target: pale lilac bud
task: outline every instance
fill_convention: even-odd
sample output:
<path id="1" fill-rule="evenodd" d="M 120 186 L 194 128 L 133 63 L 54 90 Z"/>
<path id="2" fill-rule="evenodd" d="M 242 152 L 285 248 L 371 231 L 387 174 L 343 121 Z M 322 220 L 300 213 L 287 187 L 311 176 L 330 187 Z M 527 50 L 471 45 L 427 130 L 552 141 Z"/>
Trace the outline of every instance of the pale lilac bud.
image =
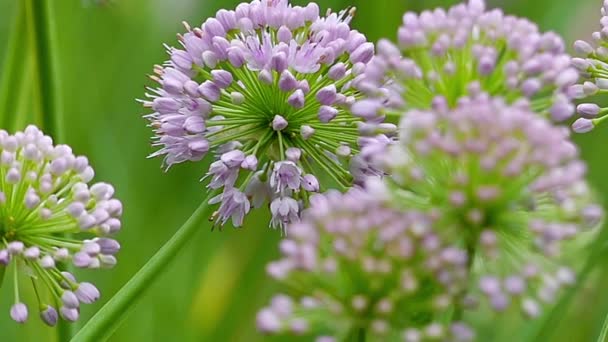
<path id="1" fill-rule="evenodd" d="M 76 309 L 79 308 L 80 303 L 76 295 L 71 291 L 67 290 L 65 291 L 64 291 L 61 297 L 62 303 L 63 303 L 65 307 Z"/>
<path id="2" fill-rule="evenodd" d="M 205 64 L 206 65 L 210 68 L 214 68 L 216 67 L 218 62 L 218 58 L 216 54 L 214 52 L 210 51 L 204 51 L 202 54 L 202 58 Z"/>
<path id="3" fill-rule="evenodd" d="M 45 269 L 51 269 L 55 267 L 56 266 L 55 261 L 52 256 L 48 255 L 46 255 L 40 259 L 40 266 Z"/>
<path id="4" fill-rule="evenodd" d="M 245 102 L 245 97 L 242 93 L 238 92 L 232 92 L 230 95 L 232 103 L 239 105 Z"/>
<path id="5" fill-rule="evenodd" d="M 303 90 L 301 91 L 305 94 L 307 94 L 310 92 L 310 88 L 309 84 L 307 80 L 303 80 L 298 83 L 298 89 Z"/>
<path id="6" fill-rule="evenodd" d="M 233 168 L 241 165 L 241 164 L 245 159 L 245 155 L 242 151 L 238 150 L 233 150 L 222 154 L 222 155 L 220 159 L 228 168 Z"/>
<path id="7" fill-rule="evenodd" d="M 576 133 L 585 133 L 589 132 L 593 129 L 595 125 L 593 121 L 585 118 L 579 118 L 573 123 L 572 128 Z"/>
<path id="8" fill-rule="evenodd" d="M 360 62 L 364 63 L 368 63 L 374 55 L 374 45 L 371 43 L 364 43 L 358 47 L 351 53 L 350 58 L 351 63 L 355 64 Z"/>
<path id="9" fill-rule="evenodd" d="M 258 75 L 258 79 L 262 82 L 266 84 L 272 84 L 273 82 L 273 77 L 272 73 L 268 70 L 264 69 L 265 70 L 261 70 Z"/>
<path id="10" fill-rule="evenodd" d="M 8 265 L 11 259 L 10 254 L 6 249 L 2 249 L 4 250 L 0 250 L 0 264 L 5 266 Z"/>
<path id="11" fill-rule="evenodd" d="M 297 109 L 299 109 L 303 107 L 305 103 L 305 97 L 304 93 L 301 89 L 297 89 L 288 99 L 288 103 L 293 107 Z"/>
<path id="12" fill-rule="evenodd" d="M 22 253 L 25 247 L 22 241 L 13 241 L 8 243 L 7 248 L 8 252 L 13 255 L 17 255 Z"/>
<path id="13" fill-rule="evenodd" d="M 273 130 L 277 131 L 281 131 L 287 127 L 288 125 L 288 123 L 286 119 L 279 115 L 275 115 L 275 116 L 272 122 L 272 126 Z"/>
<path id="14" fill-rule="evenodd" d="M 241 164 L 241 168 L 250 170 L 254 171 L 257 169 L 258 163 L 257 157 L 254 155 L 250 155 L 246 157 L 245 158 Z"/>
<path id="15" fill-rule="evenodd" d="M 277 33 L 277 37 L 280 42 L 287 43 L 291 40 L 293 36 L 291 31 L 286 26 L 282 26 L 278 29 Z"/>
<path id="16" fill-rule="evenodd" d="M 28 317 L 28 309 L 26 305 L 22 303 L 16 303 L 11 307 L 10 311 L 10 315 L 13 320 L 18 323 L 24 323 L 27 321 Z"/>
<path id="17" fill-rule="evenodd" d="M 270 309 L 266 309 L 259 312 L 256 319 L 258 329 L 263 332 L 268 333 L 277 332 L 281 327 L 281 322 L 279 317 Z"/>
<path id="18" fill-rule="evenodd" d="M 280 78 L 279 79 L 279 86 L 281 90 L 286 92 L 294 89 L 297 87 L 298 83 L 297 79 L 293 76 L 289 70 L 284 70 L 281 74 Z"/>
<path id="19" fill-rule="evenodd" d="M 300 158 L 302 153 L 300 149 L 299 148 L 291 147 L 286 150 L 285 154 L 288 160 L 292 161 L 293 162 L 297 162 Z"/>
<path id="20" fill-rule="evenodd" d="M 586 96 L 590 96 L 594 95 L 599 92 L 599 87 L 595 84 L 591 82 L 584 82 L 583 87 L 583 91 Z"/>
<path id="21" fill-rule="evenodd" d="M 215 102 L 219 101 L 221 94 L 220 88 L 213 82 L 211 81 L 205 81 L 204 83 L 199 86 L 199 91 L 203 97 L 207 100 L 211 102 Z"/>
<path id="22" fill-rule="evenodd" d="M 323 88 L 317 92 L 316 97 L 319 102 L 324 105 L 329 105 L 333 104 L 336 98 L 337 92 L 336 88 L 334 84 L 329 85 Z"/>
<path id="23" fill-rule="evenodd" d="M 320 107 L 318 115 L 319 120 L 323 123 L 327 123 L 335 118 L 338 114 L 338 110 L 330 106 L 325 105 Z"/>
<path id="24" fill-rule="evenodd" d="M 338 63 L 333 66 L 329 69 L 328 74 L 329 78 L 333 79 L 334 80 L 339 80 L 343 78 L 345 76 L 346 72 L 346 67 L 344 63 Z"/>
<path id="25" fill-rule="evenodd" d="M 85 268 L 89 266 L 91 259 L 90 255 L 84 252 L 78 252 L 74 254 L 73 259 L 73 264 L 77 267 L 81 268 Z"/>
<path id="26" fill-rule="evenodd" d="M 287 69 L 288 64 L 287 63 L 287 57 L 285 53 L 283 52 L 279 52 L 271 57 L 270 63 L 270 67 L 280 73 L 281 73 L 286 69 Z"/>
<path id="27" fill-rule="evenodd" d="M 310 174 L 308 174 L 303 176 L 302 181 L 302 187 L 307 191 L 314 192 L 318 192 L 320 188 L 319 183 L 317 179 L 314 175 Z"/>
<path id="28" fill-rule="evenodd" d="M 572 61 L 572 66 L 579 70 L 579 71 L 586 72 L 591 66 L 591 65 L 586 59 L 580 58 L 573 58 Z"/>
<path id="29" fill-rule="evenodd" d="M 242 50 L 237 48 L 238 49 L 230 49 L 228 52 L 228 59 L 229 61 L 234 67 L 239 68 L 245 63 L 245 58 Z M 215 65 L 211 67 L 215 67 Z"/>
<path id="30" fill-rule="evenodd" d="M 98 300 L 100 296 L 98 289 L 93 285 L 89 283 L 84 282 L 79 284 L 75 292 L 74 292 L 79 301 L 86 304 L 90 304 Z M 65 302 L 64 300 L 64 304 L 66 304 Z"/>
<path id="31" fill-rule="evenodd" d="M 112 255 L 117 254 L 119 251 L 121 246 L 120 245 L 116 240 L 108 238 L 99 238 L 94 240 L 94 241 L 99 247 L 99 253 L 103 254 Z"/>
<path id="32" fill-rule="evenodd" d="M 382 106 L 380 103 L 374 100 L 367 99 L 356 102 L 351 109 L 353 114 L 360 117 L 365 118 L 370 118 L 377 117 Z"/>
<path id="33" fill-rule="evenodd" d="M 582 56 L 588 56 L 594 53 L 594 49 L 593 48 L 590 44 L 586 42 L 581 40 L 577 40 L 574 44 L 574 49 L 576 53 Z"/>
<path id="34" fill-rule="evenodd" d="M 30 247 L 24 250 L 23 255 L 26 259 L 32 260 L 37 259 L 40 255 L 40 250 L 38 247 L 34 246 L 32 247 Z"/>
<path id="35" fill-rule="evenodd" d="M 599 114 L 601 109 L 597 104 L 591 103 L 585 103 L 583 104 L 579 104 L 577 107 L 577 112 L 584 118 L 590 119 L 594 118 Z"/>
<path id="36" fill-rule="evenodd" d="M 43 322 L 47 325 L 51 327 L 53 327 L 57 324 L 58 318 L 58 314 L 56 310 L 52 307 L 47 305 L 45 309 L 43 309 L 40 313 L 40 317 Z"/>
<path id="37" fill-rule="evenodd" d="M 60 309 L 60 313 L 62 317 L 66 320 L 70 322 L 74 322 L 78 320 L 80 313 L 79 315 L 79 310 L 76 308 L 70 308 L 63 306 Z"/>
<path id="38" fill-rule="evenodd" d="M 309 139 L 315 133 L 315 129 L 307 125 L 303 125 L 302 127 L 301 125 L 300 133 L 305 140 Z"/>
<path id="39" fill-rule="evenodd" d="M 223 70 L 212 70 L 211 74 L 213 78 L 213 82 L 217 87 L 222 88 L 227 88 L 233 81 L 233 77 L 231 73 L 227 71 Z"/>

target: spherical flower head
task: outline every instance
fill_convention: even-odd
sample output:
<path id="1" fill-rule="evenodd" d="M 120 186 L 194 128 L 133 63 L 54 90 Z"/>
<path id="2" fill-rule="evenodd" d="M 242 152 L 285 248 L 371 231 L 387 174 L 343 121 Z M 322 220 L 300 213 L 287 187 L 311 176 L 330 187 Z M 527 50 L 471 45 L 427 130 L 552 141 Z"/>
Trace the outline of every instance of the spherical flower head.
<path id="1" fill-rule="evenodd" d="M 15 301 L 10 313 L 12 319 L 22 324 L 27 320 L 28 310 L 25 303 L 20 302 L 19 289 L 24 276 L 30 277 L 38 300 L 39 315 L 47 325 L 54 326 L 58 319 L 58 310 L 48 304 L 77 309 L 80 303 L 91 303 L 99 299 L 99 291 L 90 283 L 80 283 L 69 273 L 61 272 L 58 266 L 62 263 L 72 263 L 75 267 L 93 269 L 111 267 L 116 263 L 115 255 L 120 248 L 118 242 L 109 237 L 121 229 L 122 203 L 113 197 L 115 188 L 105 183 L 89 184 L 95 175 L 86 157 L 74 155 L 70 147 L 66 145 L 53 145 L 52 139 L 33 126 L 29 126 L 23 131 L 12 135 L 0 130 L 0 267 L 15 270 L 4 275 L 15 277 Z M 77 319 L 79 315 L 71 315 L 70 321 Z"/>
<path id="2" fill-rule="evenodd" d="M 293 296 L 276 295 L 269 306 L 259 311 L 256 322 L 260 331 L 270 334 L 282 333 L 315 336 L 321 340 L 322 336 L 339 339 L 364 329 L 371 340 L 401 340 L 404 335 L 417 333 L 424 340 L 470 340 L 472 336 L 464 336 L 462 323 L 447 324 L 440 321 L 440 316 L 449 312 L 460 297 L 466 278 L 466 252 L 453 246 L 445 245 L 433 229 L 433 218 L 417 212 L 402 212 L 391 208 L 374 193 L 361 190 L 352 190 L 344 195 L 336 191 L 315 195 L 311 200 L 311 207 L 305 211 L 301 221 L 290 226 L 287 238 L 280 243 L 281 259 L 267 265 L 268 274 L 284 285 Z"/>
<path id="3" fill-rule="evenodd" d="M 605 46 L 608 39 L 608 3 L 604 2 L 601 11 L 600 29 L 592 34 L 590 42 L 579 40 L 574 43 L 574 48 L 577 58 L 573 59 L 572 63 L 581 73 L 581 81 L 576 85 L 570 88 L 570 92 L 578 99 L 585 99 L 600 94 L 605 94 L 608 87 L 608 79 L 607 75 L 608 65 L 608 47 Z M 576 121 L 573 125 L 573 130 L 578 133 L 586 133 L 592 130 L 597 125 L 606 120 L 608 109 L 592 102 L 590 103 L 582 103 L 577 106 L 577 112 L 581 118 Z"/>
<path id="4" fill-rule="evenodd" d="M 482 95 L 475 98 L 464 98 L 455 110 L 437 111 L 413 111 L 404 116 L 400 128 L 400 142 L 390 147 L 390 152 L 381 159 L 391 176 L 387 178 L 395 205 L 407 208 L 413 207 L 432 212 L 437 215 L 444 239 L 467 247 L 474 272 L 479 264 L 479 279 L 481 291 L 496 310 L 503 311 L 510 305 L 518 305 L 532 317 L 528 307 L 537 301 L 548 302 L 555 298 L 560 288 L 572 284 L 573 276 L 563 281 L 557 279 L 573 272 L 564 266 L 568 247 L 590 237 L 603 214 L 601 208 L 593 203 L 593 197 L 584 179 L 585 166 L 579 159 L 576 147 L 568 138 L 568 128 L 554 126 L 547 120 L 538 116 L 525 105 L 510 106 L 499 100 Z"/>
<path id="5" fill-rule="evenodd" d="M 248 188 L 268 187 L 269 197 L 259 204 L 282 209 L 272 210 L 273 226 L 282 227 L 300 217 L 299 208 L 305 206 L 311 193 L 331 187 L 347 189 L 353 180 L 347 169 L 351 157 L 358 152 L 359 124 L 365 119 L 351 115 L 350 108 L 362 95 L 356 87 L 367 64 L 374 54 L 374 45 L 366 41 L 366 37 L 348 26 L 355 9 L 319 16 L 319 7 L 313 2 L 304 7 L 293 6 L 286 0 L 255 0 L 250 3 L 242 3 L 234 10 L 221 10 L 200 27 L 192 28 L 186 24 L 188 32 L 179 36 L 181 48 L 167 48 L 171 60 L 155 69 L 156 76 L 151 77 L 161 86 L 150 90 L 149 99 L 142 102 L 154 112 L 147 116 L 155 132 L 154 144 L 160 148 L 153 156 L 163 155 L 166 166 L 188 161 L 198 161 L 211 152 L 216 159 L 209 172 L 210 188 L 220 193 L 213 201 L 224 207 L 216 213 L 217 222 L 224 225 L 231 217 L 233 226 L 240 226 L 243 218 L 252 207 L 250 202 L 256 194 L 248 192 Z M 268 181 L 277 177 L 285 162 L 290 162 L 297 172 L 284 188 L 281 181 L 271 185 Z M 315 186 L 305 187 L 311 182 L 316 183 L 315 177 L 323 181 L 318 190 Z"/>
<path id="6" fill-rule="evenodd" d="M 571 57 L 565 53 L 562 39 L 553 32 L 541 33 L 535 24 L 525 19 L 504 15 L 500 9 L 486 10 L 484 0 L 470 0 L 447 9 L 439 8 L 418 14 L 410 12 L 404 13 L 402 26 L 398 29 L 398 45 L 382 39 L 377 45 L 378 55 L 369 63 L 360 86 L 373 98 L 358 102 L 353 108 L 354 113 L 360 115 L 375 115 L 379 112 L 397 116 L 402 115 L 404 109 L 428 109 L 439 104 L 433 102 L 436 95 L 441 95 L 446 101 L 443 105 L 453 108 L 460 97 L 481 92 L 503 96 L 510 102 L 520 99 L 528 99 L 533 110 L 556 121 L 563 121 L 575 113 L 568 88 L 575 84 L 579 77 L 576 69 L 571 66 Z"/>

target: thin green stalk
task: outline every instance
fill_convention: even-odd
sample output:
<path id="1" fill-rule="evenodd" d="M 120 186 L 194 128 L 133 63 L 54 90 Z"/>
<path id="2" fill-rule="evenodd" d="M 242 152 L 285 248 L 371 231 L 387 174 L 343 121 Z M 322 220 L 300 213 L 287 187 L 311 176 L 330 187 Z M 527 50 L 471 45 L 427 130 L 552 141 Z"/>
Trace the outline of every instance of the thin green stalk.
<path id="1" fill-rule="evenodd" d="M 365 342 L 366 340 L 366 332 L 365 328 L 361 327 L 358 332 L 358 342 Z"/>
<path id="2" fill-rule="evenodd" d="M 29 0 L 27 4 L 28 25 L 31 31 L 30 36 L 34 59 L 34 67 L 36 79 L 34 92 L 38 99 L 39 107 L 37 120 L 45 132 L 59 141 L 63 141 L 61 126 L 62 112 L 60 106 L 61 99 L 59 95 L 60 87 L 57 69 L 56 54 L 58 50 L 55 34 L 55 26 L 52 11 L 52 0 Z M 68 342 L 74 334 L 74 325 L 64 320 L 59 320 L 57 327 L 57 334 L 59 342 Z M 72 272 L 72 265 L 66 265 L 64 270 Z"/>
<path id="3" fill-rule="evenodd" d="M 58 50 L 54 32 L 55 27 L 52 12 L 52 1 L 48 0 L 30 0 L 31 18 L 31 23 L 33 30 L 33 34 L 32 41 L 36 58 L 36 64 L 38 76 L 39 97 L 41 105 L 42 116 L 42 126 L 46 132 L 58 140 L 62 140 L 61 121 L 60 99 L 59 92 L 60 88 L 58 80 L 57 65 L 55 58 L 55 54 Z"/>
<path id="4" fill-rule="evenodd" d="M 16 108 L 18 100 L 18 93 L 25 78 L 24 71 L 26 67 L 28 44 L 26 32 L 25 3 L 20 1 L 16 4 L 13 27 L 10 31 L 10 35 L 5 60 L 3 64 L 0 82 L 0 124 L 3 129 L 14 129 L 14 118 L 16 115 Z"/>
<path id="5" fill-rule="evenodd" d="M 604 342 L 608 341 L 608 316 L 607 314 L 604 320 L 602 329 L 600 334 L 597 340 L 597 342 Z"/>
<path id="6" fill-rule="evenodd" d="M 210 192 L 208 196 L 173 236 L 127 283 L 116 295 L 109 300 L 107 304 L 73 337 L 72 342 L 106 341 L 112 335 L 126 317 L 128 311 L 133 308 L 140 299 L 175 258 L 188 242 L 193 240 L 194 234 L 200 230 L 202 225 L 210 216 L 210 207 L 207 202 L 216 194 Z"/>

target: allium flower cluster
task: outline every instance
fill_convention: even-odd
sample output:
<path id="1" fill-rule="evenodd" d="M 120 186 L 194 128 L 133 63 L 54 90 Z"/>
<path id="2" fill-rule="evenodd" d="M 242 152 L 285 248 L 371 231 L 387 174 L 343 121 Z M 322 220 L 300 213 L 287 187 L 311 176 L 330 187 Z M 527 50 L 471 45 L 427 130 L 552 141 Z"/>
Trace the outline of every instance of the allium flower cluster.
<path id="1" fill-rule="evenodd" d="M 569 242 L 582 237 L 602 219 L 602 209 L 592 202 L 593 198 L 584 180 L 585 166 L 578 158 L 577 147 L 569 141 L 567 128 L 552 126 L 550 122 L 536 115 L 526 103 L 510 106 L 498 99 L 490 99 L 485 93 L 473 98 L 463 98 L 455 110 L 413 111 L 404 116 L 400 128 L 400 142 L 390 147 L 390 152 L 381 159 L 391 176 L 387 178 L 397 206 L 433 211 L 437 216 L 442 238 L 455 244 L 465 246 L 471 261 L 471 269 L 479 275 L 479 288 L 495 310 L 501 311 L 510 306 L 519 306 L 529 317 L 540 314 L 541 302 L 552 302 L 561 288 L 574 282 L 574 273 L 563 264 L 562 250 Z"/>
<path id="2" fill-rule="evenodd" d="M 28 126 L 24 131 L 10 135 L 4 131 L 0 131 L 0 273 L 5 277 L 13 277 L 15 302 L 10 311 L 10 315 L 15 322 L 24 323 L 28 318 L 28 306 L 21 301 L 20 288 L 25 280 L 33 286 L 37 301 L 37 307 L 40 317 L 47 325 L 54 326 L 60 317 L 68 321 L 76 321 L 79 316 L 80 303 L 89 304 L 97 300 L 100 294 L 95 286 L 86 282 L 78 282 L 72 274 L 60 271 L 57 265 L 70 262 L 76 267 L 94 269 L 114 266 L 116 262 L 115 254 L 121 249 L 119 243 L 108 236 L 121 230 L 122 203 L 113 197 L 114 187 L 105 183 L 89 184 L 95 174 L 86 157 L 74 155 L 70 147 L 65 145 L 53 145 L 52 139 L 33 126 Z"/>
<path id="3" fill-rule="evenodd" d="M 305 211 L 301 222 L 293 224 L 289 229 L 289 237 L 280 243 L 281 259 L 268 265 L 267 272 L 284 285 L 293 296 L 279 295 L 273 298 L 269 306 L 259 311 L 257 318 L 258 329 L 269 334 L 286 333 L 313 336 L 319 341 L 361 340 L 361 336 L 373 341 L 467 341 L 473 338 L 473 332 L 461 322 L 447 323 L 440 318 L 449 315 L 455 303 L 461 299 L 462 287 L 467 277 L 467 252 L 445 243 L 435 229 L 434 218 L 430 215 L 393 209 L 379 196 L 359 190 L 352 190 L 344 195 L 335 191 L 313 197 L 310 208 Z M 377 188 L 381 193 L 383 185 L 376 182 L 366 188 Z"/>
<path id="4" fill-rule="evenodd" d="M 601 11 L 601 29 L 592 34 L 592 43 L 580 40 L 576 41 L 574 45 L 575 52 L 581 57 L 573 59 L 573 64 L 581 73 L 583 80 L 582 84 L 578 84 L 572 88 L 574 94 L 580 99 L 599 94 L 604 94 L 608 92 L 608 49 L 607 45 L 608 39 L 608 1 L 604 1 Z M 577 110 L 580 117 L 573 125 L 574 132 L 585 133 L 590 131 L 596 126 L 605 120 L 608 109 L 600 107 L 598 104 L 591 102 L 578 105 Z"/>
<path id="5" fill-rule="evenodd" d="M 576 83 L 579 77 L 577 70 L 571 66 L 571 57 L 564 53 L 564 44 L 561 38 L 553 32 L 541 33 L 535 24 L 525 19 L 504 15 L 500 9 L 486 11 L 484 0 L 470 0 L 447 9 L 439 8 L 418 14 L 410 12 L 404 13 L 402 26 L 398 29 L 398 45 L 382 39 L 377 46 L 378 54 L 369 64 L 360 88 L 373 98 L 358 102 L 353 108 L 354 114 L 374 116 L 378 112 L 399 116 L 407 109 L 430 109 L 436 95 L 442 95 L 452 109 L 460 98 L 475 92 L 483 91 L 493 96 L 502 96 L 509 102 L 527 98 L 533 111 L 557 121 L 568 119 L 574 112 L 569 88 Z"/>
<path id="6" fill-rule="evenodd" d="M 161 87 L 151 90 L 150 100 L 143 103 L 155 112 L 147 116 L 156 134 L 154 145 L 161 147 L 153 156 L 164 155 L 167 167 L 177 163 L 200 160 L 210 152 L 216 157 L 208 172 L 209 187 L 220 194 L 210 202 L 219 204 L 216 220 L 222 225 L 231 219 L 234 226 L 240 226 L 250 209 L 268 203 L 272 214 L 272 225 L 279 228 L 297 219 L 310 194 L 324 188 L 316 175 L 320 173 L 331 180 L 324 185 L 346 189 L 353 182 L 348 170 L 349 159 L 358 151 L 359 130 L 370 131 L 361 118 L 351 115 L 350 107 L 361 95 L 356 88 L 369 61 L 374 54 L 374 46 L 366 41 L 366 36 L 348 27 L 354 10 L 320 16 L 318 6 L 312 2 L 305 7 L 291 6 L 287 0 L 255 0 L 250 3 L 241 3 L 234 11 L 221 10 L 200 27 L 190 28 L 187 24 L 188 33 L 179 36 L 181 48 L 167 47 L 171 59 L 162 66 L 157 66 L 153 78 Z M 378 129 L 394 128 L 386 125 Z"/>

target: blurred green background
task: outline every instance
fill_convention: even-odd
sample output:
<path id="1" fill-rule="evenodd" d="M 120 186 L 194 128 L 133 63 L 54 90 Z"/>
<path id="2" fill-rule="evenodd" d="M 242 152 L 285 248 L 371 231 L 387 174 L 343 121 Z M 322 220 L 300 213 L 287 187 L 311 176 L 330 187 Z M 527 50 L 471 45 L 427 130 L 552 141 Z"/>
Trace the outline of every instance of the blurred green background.
<path id="1" fill-rule="evenodd" d="M 159 159 L 145 159 L 152 150 L 149 144 L 150 131 L 141 117 L 142 109 L 134 99 L 143 96 L 147 73 L 167 58 L 162 43 L 176 45 L 176 33 L 183 31 L 181 20 L 197 25 L 222 8 L 234 8 L 239 0 L 54 0 L 52 7 L 59 47 L 56 52 L 60 74 L 61 117 L 59 142 L 70 144 L 78 154 L 88 155 L 97 172 L 97 179 L 113 183 L 125 208 L 123 230 L 118 237 L 123 247 L 116 269 L 107 271 L 79 272 L 79 279 L 92 281 L 102 290 L 102 301 L 83 308 L 80 326 L 134 274 L 191 213 L 205 195 L 204 187 L 198 181 L 207 168 L 204 163 L 180 165 L 162 173 Z M 112 341 L 252 341 L 264 339 L 255 332 L 255 313 L 278 288 L 265 276 L 264 265 L 278 255 L 279 232 L 268 229 L 264 212 L 249 217 L 244 229 L 211 232 L 205 227 L 139 304 L 113 337 Z M 598 260 L 599 266 L 576 292 L 567 310 L 560 309 L 540 336 L 537 331 L 544 321 L 526 322 L 518 318 L 497 319 L 486 316 L 486 327 L 481 332 L 480 341 L 519 341 L 531 336 L 537 341 L 594 341 L 608 312 L 608 266 L 604 260 Z M 506 12 L 527 17 L 537 22 L 543 30 L 554 30 L 566 37 L 569 47 L 575 38 L 587 38 L 598 24 L 601 0 L 489 0 L 490 6 L 502 6 Z M 439 0 L 319 0 L 320 7 L 338 9 L 353 5 L 359 8 L 353 25 L 375 42 L 381 37 L 393 38 L 404 11 L 451 5 L 457 1 Z M 24 82 L 10 86 L 5 96 L 15 104 L 10 115 L 16 127 L 23 128 L 29 122 L 42 125 L 43 119 L 37 100 L 37 81 L 24 30 L 17 33 L 25 48 L 17 66 Z M 34 316 L 27 325 L 21 326 L 10 321 L 8 313 L 11 303 L 9 287 L 0 291 L 0 341 L 56 341 L 54 330 L 44 327 Z M 606 156 L 606 131 L 601 129 L 583 137 L 576 137 L 589 164 L 591 180 L 608 204 L 608 160 Z M 0 0 L 0 66 L 5 58 L 9 36 L 14 33 L 15 10 L 20 0 Z M 20 88 L 28 90 L 23 96 L 15 95 Z M 292 1 L 300 5 L 307 1 Z M 4 67 L 0 74 L 8 72 Z"/>

